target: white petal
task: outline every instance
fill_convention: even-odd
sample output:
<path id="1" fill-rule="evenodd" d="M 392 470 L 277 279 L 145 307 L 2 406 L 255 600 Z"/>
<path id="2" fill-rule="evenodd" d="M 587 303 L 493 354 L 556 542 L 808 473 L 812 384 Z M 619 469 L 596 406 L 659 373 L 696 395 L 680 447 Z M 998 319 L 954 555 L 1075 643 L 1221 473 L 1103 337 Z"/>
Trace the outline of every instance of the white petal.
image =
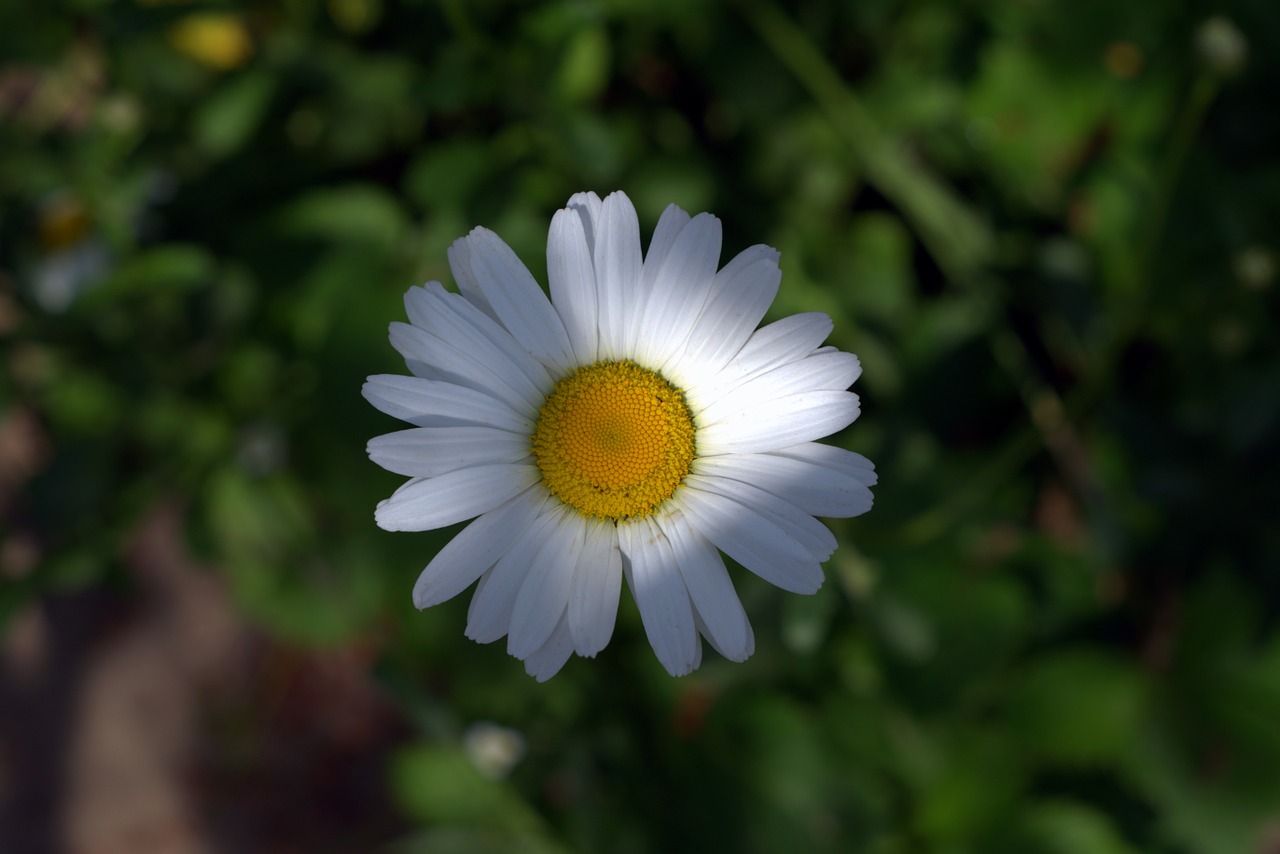
<path id="1" fill-rule="evenodd" d="M 385 469 L 403 475 L 415 477 L 432 477 L 465 468 L 504 463 L 516 463 L 528 458 L 530 450 L 529 436 L 478 426 L 412 428 L 376 437 L 368 443 L 367 450 L 371 459 Z"/>
<path id="2" fill-rule="evenodd" d="M 375 519 L 380 528 L 390 531 L 424 531 L 451 525 L 491 510 L 538 481 L 538 469 L 533 465 L 503 464 L 460 470 L 435 477 L 410 480 L 377 506 Z"/>
<path id="3" fill-rule="evenodd" d="M 449 360 L 453 358 L 446 344 L 423 330 L 402 322 L 391 322 L 389 326 L 389 340 L 395 350 L 404 358 L 406 366 L 415 377 L 438 380 L 456 375 L 462 377 L 462 370 L 448 370 Z M 491 395 L 496 394 L 491 389 L 478 383 L 471 376 L 465 376 L 464 381 L 467 387 L 484 391 Z"/>
<path id="4" fill-rule="evenodd" d="M 546 368 L 529 354 L 505 327 L 461 295 L 447 292 L 438 282 L 428 282 L 425 286 L 410 288 L 405 297 L 405 307 L 411 323 L 438 337 L 449 341 L 469 353 L 486 352 L 485 362 L 503 366 L 504 373 L 515 372 L 523 373 L 533 388 L 543 395 L 550 391 L 553 381 Z"/>
<path id="5" fill-rule="evenodd" d="M 542 508 L 544 502 L 537 500 L 536 491 L 532 489 L 518 495 L 499 507 L 480 516 L 446 544 L 421 573 L 413 589 L 413 602 L 417 608 L 423 609 L 451 599 L 472 584 L 520 539 Z"/>
<path id="6" fill-rule="evenodd" d="M 798 543 L 776 524 L 744 505 L 718 494 L 702 491 L 686 485 L 681 490 L 681 508 L 690 519 L 695 530 L 744 567 L 768 582 L 790 592 L 813 594 L 824 580 L 821 566 L 803 546 Z"/>
<path id="7" fill-rule="evenodd" d="M 643 311 L 640 317 L 635 351 L 637 360 L 642 365 L 662 366 L 676 353 L 684 349 L 692 329 L 708 298 L 714 280 L 721 247 L 721 224 L 714 216 L 704 213 L 694 217 L 681 232 L 663 256 L 652 285 L 647 291 Z M 649 274 L 650 258 L 645 259 L 645 275 Z"/>
<path id="8" fill-rule="evenodd" d="M 599 299 L 600 354 L 602 358 L 620 359 L 630 355 L 625 344 L 634 337 L 635 309 L 642 263 L 638 218 L 630 201 L 623 192 L 614 192 L 605 199 L 601 209 L 594 245 L 594 262 Z"/>
<path id="9" fill-rule="evenodd" d="M 391 343 L 404 357 L 411 372 L 419 377 L 456 384 L 477 390 L 508 403 L 523 415 L 532 416 L 544 400 L 544 394 L 531 383 L 523 372 L 512 369 L 509 361 L 496 348 L 488 347 L 469 348 L 465 345 L 427 332 L 421 328 L 403 323 L 391 323 L 390 328 Z"/>
<path id="10" fill-rule="evenodd" d="M 472 253 L 468 252 L 459 240 L 446 251 L 452 273 L 462 295 L 469 302 L 496 322 L 500 321 L 480 286 L 478 277 L 472 265 Z"/>
<path id="11" fill-rule="evenodd" d="M 779 398 L 744 409 L 698 431 L 697 440 L 700 453 L 710 456 L 727 453 L 749 453 L 775 450 L 825 437 L 846 427 L 859 416 L 858 395 L 842 391 L 815 391 Z"/>
<path id="12" fill-rule="evenodd" d="M 673 246 L 691 219 L 688 213 L 675 204 L 670 204 L 663 212 L 658 222 L 643 261 L 641 276 L 642 290 L 646 295 L 651 293 L 656 282 L 661 268 Z"/>
<path id="13" fill-rule="evenodd" d="M 735 387 L 726 386 L 721 389 L 704 391 L 699 400 L 700 408 L 693 412 L 699 425 L 709 425 L 737 411 L 768 407 L 778 398 L 810 391 L 848 389 L 862 372 L 857 355 L 832 349 L 814 354 L 779 366 Z"/>
<path id="14" fill-rule="evenodd" d="M 535 423 L 519 413 L 508 404 L 480 391 L 449 383 L 399 375 L 377 375 L 369 377 L 362 389 L 362 395 L 374 406 L 384 413 L 420 427 L 480 425 L 529 436 Z"/>
<path id="15" fill-rule="evenodd" d="M 777 294 L 781 277 L 777 251 L 768 246 L 756 245 L 744 250 L 716 274 L 708 299 L 691 333 L 683 351 L 674 355 L 661 370 L 679 387 L 689 388 L 711 378 L 736 356 L 759 324 Z"/>
<path id="16" fill-rule="evenodd" d="M 837 543 L 835 536 L 825 525 L 781 498 L 763 490 L 752 484 L 739 481 L 700 475 L 690 475 L 686 481 L 687 485 L 705 492 L 718 494 L 748 508 L 753 512 L 767 519 L 783 531 L 819 562 L 827 560 L 835 550 Z"/>
<path id="17" fill-rule="evenodd" d="M 549 502 L 542 505 L 541 511 L 521 538 L 521 547 L 507 549 L 494 566 L 482 575 L 469 607 L 465 636 L 481 643 L 489 643 L 506 635 L 510 629 L 516 598 L 541 545 L 547 538 L 558 517 Z"/>
<path id="18" fill-rule="evenodd" d="M 838 447 L 816 443 L 808 443 L 787 448 L 777 452 L 784 456 L 806 461 L 818 466 L 837 469 L 852 478 L 869 487 L 878 483 L 874 464 L 864 456 Z"/>
<path id="19" fill-rule="evenodd" d="M 601 219 L 603 203 L 599 196 L 594 192 L 573 194 L 566 204 L 566 209 L 576 214 L 581 219 L 589 250 L 594 258 L 596 236 Z"/>
<path id="20" fill-rule="evenodd" d="M 661 279 L 662 269 L 672 249 L 691 218 L 688 213 L 675 204 L 670 204 L 662 213 L 644 255 L 634 307 L 634 322 L 628 332 L 628 339 L 625 345 L 627 352 L 643 364 L 658 368 L 659 364 L 649 358 L 646 352 L 646 334 L 645 314 L 655 298 L 655 286 Z M 702 218 L 709 218 L 711 214 L 702 214 Z"/>
<path id="21" fill-rule="evenodd" d="M 695 621 L 699 632 L 722 657 L 735 661 L 744 661 L 754 653 L 755 648 L 753 631 L 748 621 L 745 626 L 746 632 L 745 653 L 739 653 L 739 657 L 734 657 L 719 645 L 707 628 L 700 614 L 695 610 Z"/>
<path id="22" fill-rule="evenodd" d="M 514 604 L 508 640 L 508 653 L 523 660 L 538 650 L 548 639 L 567 609 L 576 566 L 585 538 L 585 520 L 575 512 L 558 507 L 558 518 L 551 527 L 528 570 Z"/>
<path id="23" fill-rule="evenodd" d="M 858 476 L 839 466 L 801 457 L 788 456 L 783 453 L 735 454 L 701 458 L 694 462 L 694 470 L 697 474 L 722 478 L 754 485 L 790 503 L 808 515 L 847 518 L 866 512 L 872 506 L 872 494 L 864 482 L 865 474 Z"/>
<path id="24" fill-rule="evenodd" d="M 744 661 L 754 651 L 754 637 L 746 614 L 718 551 L 711 543 L 693 530 L 678 509 L 659 523 L 667 535 L 690 598 L 700 620 L 702 631 L 723 656 L 734 661 Z"/>
<path id="25" fill-rule="evenodd" d="M 573 364 L 573 356 L 564 326 L 542 290 L 512 249 L 494 233 L 484 228 L 476 228 L 466 237 L 455 243 L 477 280 L 495 316 L 528 353 L 558 373 L 566 373 Z"/>
<path id="26" fill-rule="evenodd" d="M 573 644 L 565 615 L 561 619 L 547 641 L 534 653 L 525 660 L 525 670 L 539 682 L 545 682 L 561 670 L 573 652 Z"/>
<path id="27" fill-rule="evenodd" d="M 692 671 L 700 661 L 700 644 L 690 601 L 670 544 L 663 532 L 647 517 L 618 527 L 620 545 L 630 567 L 629 580 L 647 635 L 657 657 L 671 675 L 682 676 Z"/>
<path id="28" fill-rule="evenodd" d="M 622 578 L 622 564 L 617 532 L 614 525 L 607 523 L 588 523 L 586 544 L 578 560 L 568 607 L 568 626 L 572 636 L 574 649 L 580 656 L 593 657 L 608 644 L 615 626 Z"/>
<path id="29" fill-rule="evenodd" d="M 699 410 L 704 406 L 703 395 L 713 398 L 719 389 L 735 387 L 778 366 L 795 361 L 813 352 L 833 329 L 830 317 L 822 313 L 812 312 L 794 315 L 778 320 L 755 331 L 747 342 L 722 370 L 707 379 L 684 386 L 692 405 Z"/>
<path id="30" fill-rule="evenodd" d="M 595 271 L 587 236 L 584 231 L 582 218 L 575 212 L 566 209 L 557 212 L 553 218 L 548 238 L 547 257 L 549 285 L 552 302 L 566 329 L 577 363 L 585 365 L 594 363 L 598 357 L 598 307 Z"/>

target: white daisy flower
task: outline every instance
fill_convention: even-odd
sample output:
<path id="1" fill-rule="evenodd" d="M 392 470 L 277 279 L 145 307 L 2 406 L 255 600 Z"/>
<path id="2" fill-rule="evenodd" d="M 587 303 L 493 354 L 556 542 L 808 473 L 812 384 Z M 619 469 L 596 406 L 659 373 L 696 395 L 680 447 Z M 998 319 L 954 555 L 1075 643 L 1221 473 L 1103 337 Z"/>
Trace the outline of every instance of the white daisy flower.
<path id="1" fill-rule="evenodd" d="M 419 609 L 447 601 L 477 581 L 465 634 L 481 643 L 508 638 L 508 649 L 539 682 L 556 674 L 573 653 L 592 658 L 606 646 L 613 632 L 622 581 L 625 576 L 657 658 L 672 675 L 685 675 L 700 665 L 702 636 L 727 659 L 743 661 L 753 653 L 755 637 L 719 552 L 784 590 L 812 595 L 824 581 L 821 565 L 837 547 L 833 534 L 814 516 L 851 517 L 871 508 L 874 466 L 859 454 L 813 442 L 848 426 L 859 414 L 858 397 L 847 390 L 861 372 L 857 356 L 821 345 L 833 326 L 824 313 L 798 314 L 756 329 L 779 288 L 778 251 L 760 244 L 747 249 L 718 271 L 722 229 L 716 217 L 667 207 L 643 255 L 635 209 L 619 191 L 602 200 L 593 193 L 575 195 L 551 222 L 547 253 L 550 300 L 511 249 L 492 232 L 479 227 L 453 245 L 448 257 L 460 295 L 433 281 L 405 295 L 409 324 L 392 323 L 389 336 L 414 376 L 370 376 L 362 393 L 375 407 L 415 427 L 372 439 L 367 450 L 376 464 L 412 478 L 376 508 L 376 522 L 386 530 L 423 532 L 477 517 L 423 569 L 412 594 Z"/>

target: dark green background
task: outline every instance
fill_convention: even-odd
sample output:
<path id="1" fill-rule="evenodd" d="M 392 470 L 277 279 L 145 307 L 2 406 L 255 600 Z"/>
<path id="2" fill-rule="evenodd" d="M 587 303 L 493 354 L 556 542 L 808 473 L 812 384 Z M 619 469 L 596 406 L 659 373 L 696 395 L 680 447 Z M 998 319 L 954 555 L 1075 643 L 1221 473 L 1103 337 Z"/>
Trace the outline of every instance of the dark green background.
<path id="1" fill-rule="evenodd" d="M 39 614 L 57 650 L 33 689 L 2 663 L 0 824 L 52 845 L 64 831 L 68 738 L 95 654 L 149 610 L 147 520 L 174 519 L 183 557 L 227 591 L 254 644 L 225 684 L 197 691 L 197 749 L 180 787 L 200 835 L 221 850 L 456 851 L 1274 852 L 1280 849 L 1280 380 L 1276 273 L 1280 211 L 1280 6 L 1269 0 L 1226 2 L 822 2 L 295 0 L 232 5 L 80 0 L 6 5 L 0 17 L 0 388 L 1 627 Z M 818 596 L 794 598 L 735 571 L 759 644 L 744 666 L 708 657 L 694 676 L 671 680 L 653 658 L 627 595 L 612 645 L 539 686 L 502 649 L 464 640 L 466 597 L 419 615 L 409 601 L 415 575 L 452 532 L 389 535 L 373 526 L 372 507 L 401 481 L 366 460 L 364 442 L 399 427 L 359 399 L 365 375 L 404 370 L 385 338 L 408 285 L 449 278 L 446 247 L 477 223 L 495 229 L 543 279 L 547 223 L 573 191 L 627 191 L 647 234 L 668 202 L 722 217 L 727 257 L 758 241 L 782 250 L 783 287 L 770 316 L 822 309 L 836 320 L 831 343 L 862 356 L 862 418 L 833 441 L 873 458 L 881 475 L 872 513 L 831 523 L 841 542 Z M 528 751 L 505 779 L 487 779 L 468 762 L 461 735 L 478 720 L 521 732 Z"/>

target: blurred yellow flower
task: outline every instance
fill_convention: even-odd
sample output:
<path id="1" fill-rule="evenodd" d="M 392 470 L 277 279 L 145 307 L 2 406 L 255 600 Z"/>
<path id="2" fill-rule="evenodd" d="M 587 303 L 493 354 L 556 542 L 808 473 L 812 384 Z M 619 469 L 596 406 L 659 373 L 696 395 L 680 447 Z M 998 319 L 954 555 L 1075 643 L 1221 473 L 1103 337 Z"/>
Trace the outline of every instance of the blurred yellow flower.
<path id="1" fill-rule="evenodd" d="M 91 226 L 88 212 L 83 203 L 76 197 L 68 194 L 58 194 L 46 200 L 40 207 L 38 214 L 38 221 L 40 241 L 43 248 L 50 252 L 76 245 L 86 234 Z"/>
<path id="2" fill-rule="evenodd" d="M 252 39 L 239 15 L 220 13 L 202 13 L 188 16 L 179 21 L 169 30 L 168 37 L 170 42 L 176 49 L 208 67 L 218 70 L 229 70 L 243 65 L 253 53 Z"/>
<path id="3" fill-rule="evenodd" d="M 358 34 L 367 32 L 377 24 L 382 15 L 382 0 L 328 0 L 328 11 L 331 19 L 344 32 Z"/>

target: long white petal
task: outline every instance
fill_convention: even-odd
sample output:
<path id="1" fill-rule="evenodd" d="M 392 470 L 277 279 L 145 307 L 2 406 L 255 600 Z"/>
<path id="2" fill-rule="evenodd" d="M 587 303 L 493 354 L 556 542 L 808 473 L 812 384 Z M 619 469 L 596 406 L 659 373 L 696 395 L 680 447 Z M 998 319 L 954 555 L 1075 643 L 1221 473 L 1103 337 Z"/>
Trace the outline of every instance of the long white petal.
<path id="1" fill-rule="evenodd" d="M 626 346 L 635 324 L 635 307 L 642 264 L 638 218 L 630 201 L 624 193 L 614 192 L 606 198 L 602 206 L 594 244 L 594 262 L 599 299 L 600 354 L 602 358 L 620 359 L 629 356 Z"/>
<path id="2" fill-rule="evenodd" d="M 384 469 L 410 477 L 432 477 L 460 469 L 505 463 L 516 463 L 528 459 L 530 443 L 527 436 L 486 427 L 485 426 L 411 428 L 376 437 L 368 443 L 367 450 L 370 458 Z"/>
<path id="3" fill-rule="evenodd" d="M 558 507 L 558 516 L 532 562 L 515 601 L 508 639 L 508 652 L 516 658 L 524 659 L 536 652 L 547 640 L 565 613 L 568 605 L 577 562 L 583 548 L 586 530 L 585 520 L 575 512 Z"/>
<path id="4" fill-rule="evenodd" d="M 596 236 L 601 220 L 603 202 L 595 192 L 575 193 L 566 204 L 566 209 L 577 215 L 581 219 L 584 233 L 586 237 L 589 251 L 594 258 Z"/>
<path id="5" fill-rule="evenodd" d="M 659 521 L 670 543 L 688 594 L 699 617 L 703 632 L 723 656 L 734 661 L 744 661 L 754 651 L 754 637 L 746 614 L 718 551 L 709 541 L 694 531 L 682 513 L 677 510 Z"/>
<path id="6" fill-rule="evenodd" d="M 877 477 L 874 464 L 864 456 L 835 446 L 817 443 L 807 443 L 783 449 L 778 454 L 812 463 L 816 466 L 827 467 L 837 469 L 868 487 L 877 484 Z"/>
<path id="7" fill-rule="evenodd" d="M 553 381 L 546 368 L 538 360 L 529 358 L 529 354 L 502 324 L 461 295 L 448 292 L 437 282 L 428 282 L 425 286 L 410 288 L 405 297 L 406 310 L 412 324 L 450 342 L 469 353 L 486 352 L 485 363 L 502 366 L 506 372 L 521 372 L 538 392 L 545 395 L 552 387 Z"/>
<path id="8" fill-rule="evenodd" d="M 459 239 L 446 251 L 452 273 L 462 295 L 469 302 L 496 322 L 501 322 L 484 293 L 472 264 L 472 253 L 466 250 L 465 245 Z"/>
<path id="9" fill-rule="evenodd" d="M 521 539 L 522 547 L 510 548 L 498 560 L 494 566 L 482 575 L 469 607 L 465 636 L 480 643 L 489 643 L 506 635 L 510 629 L 516 597 L 540 548 L 550 534 L 558 515 L 545 503 L 541 512 L 526 530 Z"/>
<path id="10" fill-rule="evenodd" d="M 707 301 L 714 281 L 720 253 L 722 231 L 720 221 L 710 214 L 703 213 L 694 218 L 680 231 L 673 244 L 663 252 L 637 325 L 636 359 L 640 364 L 659 367 L 685 346 L 697 319 Z M 645 258 L 645 276 L 649 274 L 651 258 Z"/>
<path id="11" fill-rule="evenodd" d="M 596 276 L 588 238 L 584 230 L 582 217 L 568 208 L 557 212 L 553 218 L 548 237 L 547 254 L 548 277 L 551 300 L 565 327 L 578 364 L 587 365 L 597 361 L 599 333 L 597 320 L 598 312 Z"/>
<path id="12" fill-rule="evenodd" d="M 737 386 L 726 385 L 713 391 L 704 391 L 699 400 L 700 408 L 693 413 L 699 424 L 709 425 L 734 412 L 769 406 L 771 401 L 783 396 L 821 390 L 847 390 L 862 372 L 859 361 L 855 354 L 831 350 L 817 352 L 801 359 L 778 366 Z"/>
<path id="13" fill-rule="evenodd" d="M 515 410 L 511 405 L 483 392 L 455 384 L 402 375 L 376 375 L 368 378 L 362 389 L 362 394 L 371 404 L 384 413 L 420 427 L 475 425 L 490 427 L 528 436 L 533 430 L 533 421 Z"/>
<path id="14" fill-rule="evenodd" d="M 607 645 L 615 627 L 622 577 L 622 564 L 617 531 L 612 523 L 588 523 L 586 543 L 578 560 L 568 608 L 568 626 L 572 636 L 574 649 L 580 656 L 593 657 Z"/>
<path id="15" fill-rule="evenodd" d="M 772 451 L 825 437 L 846 427 L 856 419 L 860 411 L 858 397 L 850 392 L 829 390 L 807 392 L 774 399 L 762 405 L 752 406 L 726 416 L 714 424 L 699 428 L 697 440 L 700 453 L 707 455 Z"/>
<path id="16" fill-rule="evenodd" d="M 667 671 L 674 676 L 686 675 L 696 667 L 700 660 L 700 644 L 690 601 L 670 544 L 661 530 L 647 517 L 618 527 L 619 541 L 630 567 L 629 581 L 648 637 L 656 655 Z"/>
<path id="17" fill-rule="evenodd" d="M 651 293 L 658 278 L 659 272 L 669 253 L 676 243 L 678 238 L 691 220 L 690 215 L 677 205 L 671 204 L 662 212 L 644 256 L 641 275 L 641 289 L 646 294 Z"/>
<path id="18" fill-rule="evenodd" d="M 389 498 L 380 502 L 374 515 L 378 526 L 389 531 L 426 531 L 457 523 L 491 510 L 538 481 L 539 476 L 537 466 L 521 464 L 501 464 L 461 470 L 430 478 L 420 478 L 408 481 Z"/>
<path id="19" fill-rule="evenodd" d="M 663 264 L 679 236 L 690 220 L 690 214 L 672 203 L 663 211 L 644 255 L 635 302 L 635 314 L 636 322 L 630 330 L 624 348 L 634 358 L 641 354 L 640 350 L 646 343 L 645 332 L 642 327 L 644 314 L 654 298 L 654 290 Z M 654 367 L 646 358 L 639 358 L 641 364 Z"/>
<path id="20" fill-rule="evenodd" d="M 477 228 L 456 244 L 464 255 L 469 254 L 468 263 L 494 313 L 503 325 L 528 353 L 558 373 L 565 373 L 574 363 L 568 337 L 560 318 L 528 270 L 506 243 L 488 229 Z"/>
<path id="21" fill-rule="evenodd" d="M 525 659 L 525 670 L 539 682 L 545 682 L 561 670 L 571 655 L 574 648 L 566 618 L 563 614 L 560 621 L 546 642 L 535 652 Z"/>
<path id="22" fill-rule="evenodd" d="M 714 376 L 737 355 L 761 321 L 778 292 L 781 276 L 778 266 L 778 252 L 769 246 L 756 245 L 744 250 L 716 274 L 708 299 L 689 336 L 684 350 L 674 354 L 662 368 L 663 373 L 677 385 L 684 388 L 694 387 Z"/>
<path id="23" fill-rule="evenodd" d="M 694 464 L 694 473 L 754 485 L 792 504 L 803 512 L 813 516 L 847 518 L 865 513 L 872 505 L 872 494 L 865 482 L 865 471 L 854 475 L 844 467 L 798 456 L 790 456 L 784 453 L 733 454 L 697 459 Z"/>
<path id="24" fill-rule="evenodd" d="M 827 560 L 835 550 L 837 543 L 835 536 L 825 525 L 785 500 L 752 484 L 704 475 L 690 475 L 686 482 L 687 486 L 709 493 L 718 494 L 748 508 L 755 514 L 770 521 L 820 562 Z"/>
<path id="25" fill-rule="evenodd" d="M 774 523 L 748 507 L 723 496 L 686 486 L 681 489 L 681 508 L 690 519 L 695 529 L 731 558 L 764 580 L 790 592 L 809 594 L 816 592 L 823 582 L 823 573 L 820 565 L 805 548 Z"/>
<path id="26" fill-rule="evenodd" d="M 794 315 L 778 320 L 755 331 L 739 351 L 724 368 L 715 374 L 684 386 L 692 405 L 699 410 L 704 406 L 703 398 L 704 394 L 714 400 L 717 389 L 735 387 L 778 366 L 795 361 L 813 352 L 830 333 L 833 325 L 830 317 L 822 313 L 813 312 Z"/>
<path id="27" fill-rule="evenodd" d="M 538 500 L 535 489 L 529 489 L 476 519 L 442 548 L 421 573 L 413 589 L 413 600 L 415 607 L 422 609 L 447 601 L 460 593 L 473 583 L 520 539 L 542 508 L 543 502 Z"/>
<path id="28" fill-rule="evenodd" d="M 755 648 L 754 635 L 750 623 L 746 622 L 746 641 L 744 647 L 746 652 L 741 654 L 728 652 L 719 645 L 714 636 L 707 627 L 700 614 L 695 608 L 695 622 L 702 637 L 724 658 L 735 661 L 743 661 L 754 653 Z"/>
<path id="29" fill-rule="evenodd" d="M 507 361 L 488 348 L 469 350 L 453 340 L 431 334 L 420 328 L 409 324 L 394 322 L 390 326 L 390 339 L 393 346 L 403 356 L 410 371 L 416 376 L 460 385 L 480 391 L 508 403 L 523 415 L 532 416 L 544 400 L 544 394 L 530 382 L 523 372 L 512 371 Z"/>

